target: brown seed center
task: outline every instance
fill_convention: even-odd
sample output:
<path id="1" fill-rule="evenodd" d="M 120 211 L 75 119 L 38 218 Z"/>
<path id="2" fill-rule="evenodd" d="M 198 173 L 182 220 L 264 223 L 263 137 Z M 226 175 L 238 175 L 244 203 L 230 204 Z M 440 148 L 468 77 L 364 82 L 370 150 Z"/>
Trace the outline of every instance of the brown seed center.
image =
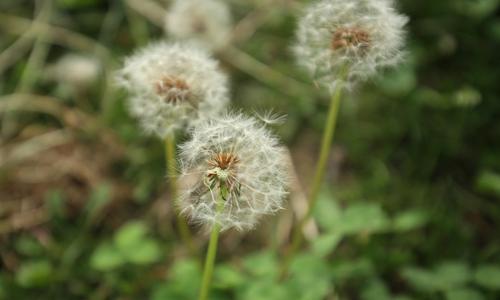
<path id="1" fill-rule="evenodd" d="M 356 27 L 350 28 L 339 28 L 334 32 L 332 37 L 331 46 L 333 50 L 347 49 L 348 48 L 353 49 L 357 49 L 365 51 L 369 48 L 371 40 L 368 32 Z"/>
<path id="2" fill-rule="evenodd" d="M 230 153 L 218 153 L 208 160 L 208 164 L 212 169 L 206 173 L 207 179 L 206 185 L 212 188 L 218 185 L 221 189 L 224 184 L 229 194 L 234 195 L 239 195 L 240 191 L 240 184 L 237 179 L 236 169 L 237 165 L 240 161 L 234 154 Z"/>
<path id="3" fill-rule="evenodd" d="M 165 101 L 169 103 L 176 104 L 183 101 L 188 100 L 191 94 L 189 86 L 185 80 L 179 78 L 171 77 L 165 77 L 158 81 L 155 85 L 155 89 L 157 94 L 162 97 Z"/>
<path id="4" fill-rule="evenodd" d="M 239 162 L 239 160 L 234 154 L 230 153 L 218 153 L 207 162 L 209 166 L 214 168 L 218 167 L 222 170 L 233 170 L 235 167 Z"/>

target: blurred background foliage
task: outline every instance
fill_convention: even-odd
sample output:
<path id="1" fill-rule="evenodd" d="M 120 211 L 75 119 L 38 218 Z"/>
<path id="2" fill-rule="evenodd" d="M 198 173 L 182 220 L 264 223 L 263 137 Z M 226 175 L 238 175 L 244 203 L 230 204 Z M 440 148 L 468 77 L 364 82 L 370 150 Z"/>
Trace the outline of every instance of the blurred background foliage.
<path id="1" fill-rule="evenodd" d="M 293 262 L 290 279 L 275 284 L 282 251 L 290 230 L 292 207 L 248 233 L 224 232 L 214 282 L 213 299 L 302 299 L 360 299 L 364 300 L 409 299 L 479 300 L 500 298 L 500 132 L 498 121 L 500 114 L 500 0 L 399 0 L 399 9 L 410 16 L 407 61 L 398 69 L 387 72 L 345 98 L 326 182 L 312 226 L 307 233 L 309 244 Z M 201 275 L 199 260 L 190 257 L 176 235 L 166 180 L 162 142 L 142 134 L 124 106 L 125 93 L 113 89 L 113 70 L 119 66 L 124 55 L 153 40 L 163 38 L 162 15 L 170 1 L 34 0 L 1 0 L 0 5 L 0 116 L 1 120 L 0 185 L 0 299 L 195 299 Z M 288 116 L 286 124 L 275 129 L 290 148 L 302 186 L 307 187 L 327 110 L 327 97 L 294 63 L 289 51 L 297 17 L 307 1 L 285 0 L 228 0 L 237 26 L 232 45 L 215 54 L 232 79 L 233 107 L 248 111 L 272 110 Z M 200 255 L 207 237 L 193 226 Z"/>

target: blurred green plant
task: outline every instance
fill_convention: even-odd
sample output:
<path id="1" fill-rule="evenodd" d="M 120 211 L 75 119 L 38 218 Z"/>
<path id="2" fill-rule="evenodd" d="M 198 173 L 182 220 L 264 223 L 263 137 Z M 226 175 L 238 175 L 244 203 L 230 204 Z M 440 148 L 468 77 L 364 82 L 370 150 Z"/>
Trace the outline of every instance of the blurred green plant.
<path id="1" fill-rule="evenodd" d="M 124 225 L 115 233 L 113 241 L 111 243 L 107 241 L 99 245 L 92 255 L 90 261 L 90 265 L 95 269 L 99 271 L 110 271 L 124 266 L 127 264 L 147 265 L 156 262 L 160 259 L 161 255 L 160 247 L 157 241 L 147 236 L 148 230 L 147 225 L 139 221 L 131 222 Z"/>
<path id="2" fill-rule="evenodd" d="M 414 300 L 418 299 L 491 300 L 500 298 L 500 209 L 498 203 L 500 195 L 500 130 L 497 125 L 500 105 L 499 67 L 500 25 L 498 0 L 464 0 L 422 1 L 400 0 L 401 11 L 410 16 L 407 63 L 401 68 L 387 72 L 344 101 L 337 138 L 325 180 L 336 184 L 322 192 L 314 214 L 319 233 L 292 263 L 290 279 L 275 285 L 280 256 L 265 237 L 275 228 L 263 226 L 240 240 L 229 235 L 222 241 L 220 262 L 215 270 L 213 299 L 310 299 Z M 162 144 L 143 135 L 127 112 L 122 93 L 113 91 L 110 84 L 117 60 L 145 41 L 163 37 L 163 32 L 150 20 L 151 2 L 162 8 L 164 1 L 140 1 L 141 12 L 133 8 L 130 1 L 54 0 L 48 34 L 42 42 L 49 48 L 30 93 L 57 97 L 49 100 L 66 110 L 39 104 L 13 108 L 5 95 L 15 93 L 38 35 L 29 30 L 37 1 L 0 0 L 0 118 L 2 132 L 0 166 L 0 299 L 194 299 L 202 276 L 199 262 L 186 258 L 170 228 L 172 221 L 163 204 L 166 185 Z M 307 183 L 311 158 L 317 150 L 319 133 L 326 118 L 327 100 L 292 62 L 289 47 L 299 10 L 310 1 L 230 1 L 233 15 L 240 25 L 233 51 L 217 54 L 225 70 L 231 74 L 235 107 L 243 109 L 273 110 L 289 114 L 287 123 L 276 130 L 289 145 L 302 180 Z M 100 61 L 105 73 L 78 98 L 68 85 L 46 79 L 49 67 L 66 54 L 83 53 Z M 73 141 L 35 154 L 33 160 L 4 165 L 5 154 L 47 131 L 60 130 Z M 103 151 L 115 147 L 123 149 L 124 155 L 93 174 L 91 166 L 102 163 Z M 74 147 L 78 154 L 90 149 L 93 159 L 66 161 Z M 38 163 L 52 157 L 53 173 L 47 173 Z M 16 110 L 5 136 L 4 114 Z M 281 90 L 288 77 L 298 82 L 295 88 Z M 276 81 L 275 74 L 254 72 L 271 69 L 286 77 Z M 82 116 L 93 116 L 100 127 L 90 126 Z M 40 210 L 44 220 L 27 227 L 25 221 L 36 221 Z M 75 177 L 74 168 L 84 175 Z M 152 12 L 163 13 L 154 6 Z"/>

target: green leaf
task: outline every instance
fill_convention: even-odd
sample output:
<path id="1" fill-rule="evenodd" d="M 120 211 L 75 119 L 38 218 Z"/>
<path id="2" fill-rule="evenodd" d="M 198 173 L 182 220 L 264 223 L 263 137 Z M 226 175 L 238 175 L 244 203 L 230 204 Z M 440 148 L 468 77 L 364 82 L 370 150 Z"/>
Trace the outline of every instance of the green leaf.
<path id="1" fill-rule="evenodd" d="M 489 31 L 491 36 L 493 40 L 498 41 L 496 42 L 500 41 L 500 19 L 497 18 L 497 19 L 489 23 Z"/>
<path id="2" fill-rule="evenodd" d="M 214 273 L 214 286 L 222 289 L 226 289 L 235 288 L 241 286 L 246 282 L 246 278 L 243 274 L 231 266 L 226 264 L 227 265 L 222 265 L 216 266 Z"/>
<path id="3" fill-rule="evenodd" d="M 262 300 L 287 300 L 292 299 L 291 296 L 292 296 L 286 286 L 282 284 L 277 284 L 271 280 L 254 280 L 249 282 L 249 283 L 245 288 L 240 291 L 238 299 L 245 300 L 253 300 L 257 299 Z"/>
<path id="4" fill-rule="evenodd" d="M 498 0 L 456 0 L 454 4 L 457 10 L 461 13 L 465 15 L 478 18 L 482 18 L 487 16 L 495 12 L 495 11 L 498 6 Z"/>
<path id="5" fill-rule="evenodd" d="M 458 107 L 472 107 L 477 105 L 481 102 L 482 98 L 482 94 L 478 90 L 474 88 L 469 86 L 465 86 L 458 90 L 453 94 L 453 98 L 455 103 Z"/>
<path id="6" fill-rule="evenodd" d="M 471 278 L 471 272 L 469 267 L 465 263 L 459 262 L 447 262 L 441 264 L 436 270 L 435 275 L 444 285 L 446 290 L 451 290 L 451 289 L 465 285 Z"/>
<path id="7" fill-rule="evenodd" d="M 483 295 L 479 292 L 473 289 L 466 288 L 462 288 L 460 289 L 456 289 L 446 292 L 446 300 L 482 300 L 484 299 Z"/>
<path id="8" fill-rule="evenodd" d="M 419 228 L 423 226 L 427 223 L 428 219 L 426 213 L 420 210 L 411 210 L 399 214 L 394 218 L 393 223 L 393 229 L 400 232 L 413 230 Z"/>
<path id="9" fill-rule="evenodd" d="M 439 279 L 431 272 L 420 268 L 409 267 L 402 270 L 402 276 L 415 288 L 422 291 L 427 292 L 432 292 L 440 290 L 443 288 L 443 285 Z"/>
<path id="10" fill-rule="evenodd" d="M 331 274 L 329 269 L 322 258 L 320 257 L 308 254 L 296 256 L 290 268 L 290 279 L 288 283 L 288 290 L 293 292 L 293 299 L 302 300 L 320 300 L 325 298 L 330 289 Z"/>
<path id="11" fill-rule="evenodd" d="M 15 248 L 18 253 L 28 256 L 37 256 L 42 254 L 43 252 L 43 248 L 37 240 L 31 236 L 24 235 L 20 237 L 15 241 Z"/>
<path id="12" fill-rule="evenodd" d="M 318 256 L 325 256 L 333 252 L 343 238 L 343 235 L 334 233 L 330 233 L 332 234 L 325 234 L 320 236 L 313 241 L 312 248 L 313 253 Z"/>
<path id="13" fill-rule="evenodd" d="M 417 83 L 417 79 L 415 75 L 415 70 L 408 66 L 404 66 L 406 67 L 397 68 L 381 75 L 376 78 L 376 81 L 383 91 L 394 97 L 403 96 L 409 93 L 415 88 Z"/>
<path id="14" fill-rule="evenodd" d="M 169 297 L 157 298 L 158 299 L 187 299 L 185 300 L 195 299 L 198 295 L 198 287 L 201 281 L 201 272 L 199 264 L 195 259 L 191 259 L 189 260 L 181 260 L 174 263 L 169 272 L 168 284 L 162 289 L 162 293 L 166 294 L 168 293 Z"/>
<path id="15" fill-rule="evenodd" d="M 369 277 L 374 273 L 374 268 L 372 262 L 366 259 L 358 259 L 360 260 L 348 261 L 344 261 L 337 264 L 333 267 L 332 274 L 335 282 L 345 281 L 352 278 Z"/>
<path id="16" fill-rule="evenodd" d="M 329 277 L 329 269 L 322 258 L 320 257 L 308 254 L 300 254 L 295 257 L 291 264 L 290 269 L 292 275 L 300 277 L 309 276 L 316 277 L 316 275 L 321 274 L 324 276 Z"/>
<path id="17" fill-rule="evenodd" d="M 388 300 L 392 299 L 388 289 L 382 281 L 378 279 L 375 279 L 368 283 L 361 293 L 361 299 L 364 300 Z"/>
<path id="18" fill-rule="evenodd" d="M 471 277 L 471 273 L 469 268 L 465 263 L 459 262 L 447 262 L 442 264 L 434 271 L 429 271 L 418 268 L 407 268 L 403 270 L 403 276 L 413 286 L 417 289 L 428 292 L 441 291 L 450 291 L 461 287 L 467 284 Z"/>
<path id="19" fill-rule="evenodd" d="M 277 259 L 274 254 L 270 251 L 264 251 L 259 253 L 248 256 L 244 259 L 243 265 L 246 271 L 253 275 L 258 276 L 272 276 L 277 275 L 278 265 Z"/>
<path id="20" fill-rule="evenodd" d="M 129 248 L 125 251 L 121 251 L 124 256 L 126 260 L 132 263 L 141 265 L 150 264 L 155 262 L 159 260 L 161 256 L 161 252 L 160 248 L 158 244 L 155 240 L 150 239 L 146 239 L 137 244 L 133 247 Z"/>
<path id="21" fill-rule="evenodd" d="M 476 181 L 476 186 L 479 191 L 492 194 L 495 195 L 500 195 L 500 175 L 496 173 L 488 171 L 483 171 L 479 176 Z"/>
<path id="22" fill-rule="evenodd" d="M 321 228 L 331 231 L 338 231 L 338 228 L 341 221 L 341 215 L 342 211 L 335 200 L 332 194 L 327 190 L 323 190 L 320 195 L 314 211 L 314 215 L 319 224 Z"/>
<path id="23" fill-rule="evenodd" d="M 447 97 L 436 90 L 429 88 L 425 87 L 421 87 L 417 89 L 414 95 L 417 101 L 430 107 L 434 108 L 443 109 L 447 109 L 454 106 Z"/>
<path id="24" fill-rule="evenodd" d="M 120 252 L 111 244 L 107 243 L 102 244 L 96 249 L 91 257 L 90 262 L 91 267 L 97 270 L 102 271 L 110 271 L 115 269 L 121 266 L 125 263 L 124 259 Z"/>
<path id="25" fill-rule="evenodd" d="M 373 233 L 383 231 L 388 228 L 389 220 L 379 204 L 370 204 L 358 203 L 347 208 L 342 215 L 341 224 L 339 230 L 346 234 Z"/>
<path id="26" fill-rule="evenodd" d="M 162 284 L 155 287 L 153 289 L 150 299 L 153 300 L 175 299 L 186 299 L 181 296 L 177 295 L 172 291 L 171 286 L 166 284 Z"/>
<path id="27" fill-rule="evenodd" d="M 52 266 L 49 261 L 45 260 L 40 260 L 38 261 L 32 261 L 25 263 L 21 266 L 19 270 L 16 274 L 16 279 L 19 285 L 23 287 L 39 287 L 44 286 L 48 284 L 52 281 L 53 271 Z"/>
<path id="28" fill-rule="evenodd" d="M 117 249 L 122 255 L 126 261 L 136 264 L 149 264 L 157 261 L 161 256 L 161 251 L 158 243 L 154 240 L 146 237 L 149 230 L 145 223 L 138 221 L 132 221 L 121 227 L 115 235 L 114 241 Z"/>
<path id="29" fill-rule="evenodd" d="M 484 265 L 477 268 L 474 275 L 474 281 L 479 285 L 485 288 L 496 290 L 500 290 L 500 266 L 492 265 Z"/>
<path id="30" fill-rule="evenodd" d="M 134 248 L 140 244 L 148 233 L 148 228 L 143 222 L 139 221 L 132 221 L 122 226 L 115 235 L 114 239 L 115 243 L 119 251 L 121 251 L 125 253 L 129 252 L 131 248 Z"/>

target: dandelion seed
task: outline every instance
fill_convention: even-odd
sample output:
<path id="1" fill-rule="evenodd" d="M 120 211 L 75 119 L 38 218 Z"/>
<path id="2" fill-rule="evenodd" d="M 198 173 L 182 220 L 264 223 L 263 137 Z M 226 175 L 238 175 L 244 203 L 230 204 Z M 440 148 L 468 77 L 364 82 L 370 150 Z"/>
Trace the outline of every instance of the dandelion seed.
<path id="1" fill-rule="evenodd" d="M 231 16 L 229 8 L 223 1 L 213 0 L 177 0 L 171 6 L 165 18 L 165 30 L 175 38 L 183 40 L 189 39 L 199 41 L 205 46 L 211 49 L 217 49 L 225 44 L 231 30 L 232 24 Z"/>
<path id="2" fill-rule="evenodd" d="M 194 221 L 206 225 L 219 224 L 223 229 L 234 228 L 241 230 L 253 228 L 257 223 L 261 216 L 274 213 L 281 209 L 283 200 L 287 194 L 288 179 L 286 154 L 279 144 L 277 139 L 265 128 L 265 124 L 254 118 L 244 116 L 240 114 L 229 114 L 222 117 L 199 124 L 191 131 L 192 136 L 190 140 L 180 146 L 182 174 L 180 180 L 183 184 L 185 191 L 179 202 L 181 211 Z M 220 193 L 223 199 L 223 209 L 217 209 L 217 203 Z"/>
<path id="3" fill-rule="evenodd" d="M 277 113 L 276 113 L 271 110 L 264 113 L 261 113 L 255 112 L 256 117 L 263 122 L 268 125 L 281 125 L 285 123 L 288 116 Z"/>
<path id="4" fill-rule="evenodd" d="M 300 21 L 297 33 L 297 42 L 293 49 L 298 63 L 307 69 L 318 82 L 330 88 L 334 88 L 340 83 L 350 86 L 375 74 L 380 68 L 394 65 L 401 61 L 405 34 L 404 26 L 407 22 L 407 17 L 400 15 L 395 11 L 392 0 L 354 0 L 350 1 L 338 0 L 321 0 L 309 7 Z"/>
<path id="5" fill-rule="evenodd" d="M 207 52 L 188 43 L 157 42 L 148 46 L 125 60 L 124 67 L 117 73 L 118 84 L 130 92 L 129 106 L 131 113 L 139 119 L 143 128 L 146 132 L 155 134 L 163 138 L 177 129 L 193 126 L 204 119 L 214 117 L 224 111 L 229 101 L 228 94 L 228 79 L 219 69 L 217 62 L 209 56 Z"/>

